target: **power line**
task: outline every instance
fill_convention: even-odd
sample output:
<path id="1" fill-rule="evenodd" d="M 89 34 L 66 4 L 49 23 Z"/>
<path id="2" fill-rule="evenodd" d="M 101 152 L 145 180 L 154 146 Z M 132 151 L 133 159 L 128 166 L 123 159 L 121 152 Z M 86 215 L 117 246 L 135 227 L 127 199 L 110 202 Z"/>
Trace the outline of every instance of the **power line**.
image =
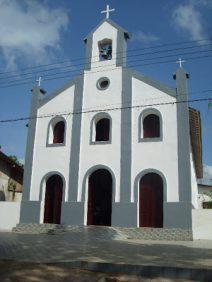
<path id="1" fill-rule="evenodd" d="M 143 48 L 136 48 L 128 50 L 128 53 L 140 50 L 140 51 L 145 50 L 153 49 L 157 48 L 161 48 L 169 46 L 181 45 L 186 44 L 197 43 L 211 41 L 211 38 L 207 39 L 195 40 L 188 41 L 184 41 L 172 43 L 163 44 L 151 46 Z M 46 67 L 54 65 L 62 64 L 68 62 L 72 62 L 81 60 L 90 59 L 97 57 L 99 56 L 91 56 L 86 58 L 84 57 L 83 57 L 71 60 L 69 59 L 62 61 L 54 63 L 47 64 L 36 66 L 29 67 L 14 71 L 0 72 L 0 75 L 4 75 L 8 73 L 16 73 L 21 71 L 30 70 L 38 68 Z M 123 52 L 117 52 L 114 54 L 118 54 Z"/>
<path id="2" fill-rule="evenodd" d="M 171 60 L 167 60 L 165 61 L 155 62 L 144 64 L 139 64 L 128 66 L 128 68 L 135 67 L 147 66 L 159 64 L 171 63 L 175 63 L 175 61 Z M 18 83 L 7 84 L 0 86 L 0 88 L 6 88 L 23 85 L 30 84 L 34 82 L 35 81 L 30 80 L 28 83 L 25 79 L 24 82 Z M 117 70 L 117 66 L 116 68 L 106 69 L 102 71 L 103 70 L 95 71 L 87 71 L 86 74 L 87 75 L 95 73 L 103 72 L 108 71 L 106 72 L 110 71 Z M 207 58 L 211 58 L 212 56 L 212 55 L 210 55 L 206 56 L 190 57 L 184 58 L 188 61 L 189 60 L 193 60 Z M 58 79 L 70 78 L 70 75 L 66 75 L 64 76 L 58 76 L 44 79 L 46 80 L 44 81 L 48 81 Z M 85 74 L 83 73 L 79 74 L 76 76 L 81 76 Z M 69 73 L 67 70 L 66 74 L 68 72 L 69 74 L 70 70 Z M 59 72 L 58 74 L 60 74 Z"/>
<path id="3" fill-rule="evenodd" d="M 17 78 L 15 77 L 20 78 L 24 76 L 31 75 L 35 74 L 36 75 L 39 73 L 40 76 L 43 76 L 45 72 L 50 72 L 54 70 L 60 69 L 73 68 L 80 66 L 85 66 L 90 64 L 88 63 L 83 63 L 79 64 L 75 64 L 77 65 L 72 64 L 67 66 L 62 66 L 60 65 L 57 67 L 52 68 L 48 69 L 34 71 L 16 74 L 14 75 L 0 77 L 0 80 L 6 79 Z M 198 45 L 184 47 L 171 49 L 158 51 L 143 53 L 136 54 L 125 56 L 118 57 L 118 59 L 124 58 L 128 58 L 141 56 L 152 55 L 160 53 L 164 53 L 182 50 L 186 50 L 190 49 L 199 48 L 210 46 L 212 45 L 212 43 L 208 44 L 205 44 L 200 46 L 196 46 Z M 204 51 L 208 51 L 207 50 L 204 50 L 200 51 L 195 51 L 196 53 Z M 99 59 L 98 61 L 94 61 L 93 63 L 99 63 Z M 178 54 L 174 54 L 171 56 L 178 56 Z M 115 60 L 116 58 L 111 60 L 110 59 L 111 62 Z M 96 66 L 98 67 L 93 67 L 95 68 L 102 67 L 100 66 Z M 69 71 L 78 71 L 74 69 L 72 70 Z M 181 56 L 185 54 L 180 54 Z"/>
<path id="4" fill-rule="evenodd" d="M 68 115 L 83 114 L 87 113 L 111 111 L 119 110 L 123 110 L 135 108 L 139 108 L 157 106 L 172 105 L 176 104 L 185 103 L 192 103 L 197 102 L 210 101 L 212 98 L 212 97 L 208 98 L 202 98 L 190 100 L 185 100 L 169 102 L 158 103 L 142 105 L 128 106 L 121 107 L 117 107 L 105 109 L 98 109 L 84 111 L 68 112 L 60 112 L 49 114 L 38 116 L 23 117 L 14 119 L 10 119 L 0 120 L 0 123 L 5 123 L 21 121 L 30 120 L 39 118 L 45 118 L 55 116 L 59 115 L 57 114 L 64 115 Z"/>
<path id="5" fill-rule="evenodd" d="M 128 63 L 140 62 L 145 61 L 154 60 L 177 56 L 175 53 L 174 55 L 170 54 L 172 55 L 160 56 L 161 57 L 147 58 L 141 59 L 129 61 Z M 51 74 L 47 74 L 45 77 L 47 78 L 52 76 L 55 75 L 66 73 L 81 71 L 85 70 L 84 69 L 84 68 L 82 69 L 70 70 L 66 70 Z M 180 55 L 190 55 L 200 53 L 212 52 L 212 49 L 208 50 L 204 50 L 191 52 L 184 53 Z M 18 79 L 10 81 L 7 82 L 9 83 L 20 82 L 33 79 L 34 77 L 35 76 L 31 76 L 31 77 L 23 79 Z M 101 68 L 102 70 L 102 66 L 98 66 L 96 67 L 91 68 L 93 69 L 97 69 Z M 111 67 L 116 66 L 116 64 L 111 64 L 106 67 Z M 42 76 L 45 74 L 39 74 Z M 42 79 L 45 80 L 45 79 L 46 78 Z M 1 81 L 1 77 L 0 79 Z"/>

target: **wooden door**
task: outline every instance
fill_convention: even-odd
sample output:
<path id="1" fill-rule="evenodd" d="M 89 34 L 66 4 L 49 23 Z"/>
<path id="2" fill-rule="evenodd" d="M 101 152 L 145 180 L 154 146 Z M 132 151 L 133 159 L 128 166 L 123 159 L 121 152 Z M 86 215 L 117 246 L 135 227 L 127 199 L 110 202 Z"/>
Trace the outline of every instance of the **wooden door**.
<path id="1" fill-rule="evenodd" d="M 98 225 L 111 226 L 112 204 L 112 179 L 111 174 L 106 170 L 104 169 L 100 169 L 96 171 L 89 177 L 88 196 L 88 203 L 87 224 L 90 225 Z"/>
<path id="2" fill-rule="evenodd" d="M 154 173 L 149 173 L 142 177 L 142 178 L 140 182 L 139 195 L 139 226 L 142 227 L 163 227 L 163 182 L 161 178 L 158 174 Z"/>
<path id="3" fill-rule="evenodd" d="M 61 212 L 62 195 L 63 191 L 63 183 L 62 178 L 58 175 L 53 175 L 53 176 L 49 178 L 46 184 L 45 202 L 44 217 L 44 223 L 49 223 L 60 224 Z"/>

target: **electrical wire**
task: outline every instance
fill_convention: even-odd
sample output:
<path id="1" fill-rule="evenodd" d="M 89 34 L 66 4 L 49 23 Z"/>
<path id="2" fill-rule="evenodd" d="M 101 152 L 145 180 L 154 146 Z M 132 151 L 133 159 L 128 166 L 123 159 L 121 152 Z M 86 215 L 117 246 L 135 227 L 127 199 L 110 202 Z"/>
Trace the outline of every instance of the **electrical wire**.
<path id="1" fill-rule="evenodd" d="M 35 116 L 23 117 L 12 119 L 6 119 L 0 120 L 0 123 L 5 123 L 22 121 L 36 119 L 45 118 L 59 115 L 75 115 L 88 113 L 99 112 L 106 112 L 104 111 L 110 112 L 108 111 L 122 110 L 131 109 L 148 107 L 157 106 L 171 105 L 185 103 L 192 103 L 197 102 L 210 101 L 212 98 L 212 97 L 208 98 L 203 98 L 188 100 L 184 100 L 169 102 L 158 103 L 142 105 L 127 106 L 110 108 L 104 109 L 98 109 L 81 111 L 69 112 L 60 112 L 42 115 L 40 116 Z"/>
<path id="2" fill-rule="evenodd" d="M 117 58 L 119 59 L 124 58 L 128 58 L 141 56 L 152 55 L 157 54 L 170 52 L 182 50 L 186 50 L 190 49 L 207 47 L 212 45 L 212 43 L 208 44 L 206 44 L 198 46 L 190 46 L 172 49 L 158 51 L 152 52 L 135 54 L 128 56 L 123 56 Z M 39 72 L 39 76 L 41 76 L 45 75 L 44 72 L 50 72 L 58 69 L 75 68 L 79 66 L 85 66 L 85 67 L 91 63 L 82 63 L 80 64 L 75 64 L 77 65 L 72 64 L 67 66 L 58 65 L 60 66 L 44 70 L 40 70 Z M 36 76 L 38 73 L 38 71 L 33 71 L 29 72 L 21 73 L 14 75 L 0 77 L 0 81 L 6 79 L 17 78 L 21 78 L 21 77 L 35 74 Z M 206 51 L 208 50 L 204 50 L 200 51 L 195 51 L 195 53 L 202 52 Z M 90 62 L 93 63 L 100 63 L 99 59 L 98 61 Z M 115 58 L 114 58 L 109 61 L 111 62 L 117 59 Z M 178 54 L 174 54 L 171 56 L 178 56 Z M 93 67 L 95 68 L 102 67 L 100 66 L 96 66 L 98 67 Z M 180 54 L 181 56 L 185 54 Z M 72 70 L 75 71 L 76 69 Z M 150 59 L 152 58 L 147 58 Z M 110 64 L 113 65 L 115 64 Z"/>
<path id="3" fill-rule="evenodd" d="M 158 48 L 163 48 L 163 47 L 179 45 L 194 43 L 198 43 L 201 44 L 201 42 L 205 42 L 210 41 L 212 40 L 212 38 L 207 38 L 198 40 L 183 41 L 172 43 L 160 44 L 158 45 L 150 46 L 143 48 L 136 48 L 128 50 L 128 53 L 133 52 L 139 50 L 146 50 Z M 42 67 L 50 66 L 60 64 L 68 61 L 69 62 L 70 62 L 70 59 L 68 59 L 61 62 L 59 62 L 47 64 L 36 66 L 29 67 L 16 71 L 18 70 L 4 72 L 0 72 L 0 75 L 3 75 L 9 73 L 13 73 L 23 71 L 30 69 L 34 69 Z M 82 58 L 78 58 L 71 60 L 71 62 L 82 60 L 85 60 L 86 58 L 85 57 L 80 57 Z M 99 56 L 91 56 L 89 57 L 86 59 L 91 59 Z M 123 53 L 121 52 L 116 52 L 116 54 Z"/>
<path id="4" fill-rule="evenodd" d="M 128 66 L 128 68 L 131 67 L 137 67 L 154 65 L 158 64 L 175 63 L 177 62 L 172 60 L 171 60 L 167 60 L 165 61 L 155 62 L 144 64 L 139 64 Z M 6 88 L 23 85 L 35 83 L 31 79 L 28 83 L 25 79 L 24 82 L 1 85 L 0 88 Z M 117 70 L 117 66 L 116 68 L 102 70 L 96 71 L 85 71 L 86 75 L 90 75 L 90 74 L 102 72 L 109 71 Z M 45 81 L 48 81 L 58 79 L 70 78 L 70 75 L 66 75 L 64 76 L 58 76 L 49 78 L 45 78 Z M 193 60 L 207 58 L 211 58 L 212 56 L 212 55 L 210 55 L 206 56 L 190 57 L 184 58 L 188 61 L 189 60 Z M 79 74 L 76 76 L 81 76 L 85 74 L 83 73 Z M 58 74 L 60 74 L 59 72 Z"/>

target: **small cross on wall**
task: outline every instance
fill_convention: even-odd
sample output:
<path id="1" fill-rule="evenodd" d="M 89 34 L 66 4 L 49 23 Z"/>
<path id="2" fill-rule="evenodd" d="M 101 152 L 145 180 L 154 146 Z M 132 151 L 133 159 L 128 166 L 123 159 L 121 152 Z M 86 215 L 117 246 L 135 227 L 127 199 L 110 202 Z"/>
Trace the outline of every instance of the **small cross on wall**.
<path id="1" fill-rule="evenodd" d="M 176 60 L 176 63 L 178 63 L 180 67 L 181 69 L 182 67 L 182 63 L 183 63 L 187 61 L 181 59 L 180 57 L 177 62 Z"/>
<path id="2" fill-rule="evenodd" d="M 106 8 L 106 10 L 101 11 L 101 13 L 105 13 L 106 15 L 106 19 L 109 19 L 109 15 L 111 15 L 108 13 L 115 11 L 115 9 L 110 9 L 109 5 L 107 5 Z"/>
<path id="3" fill-rule="evenodd" d="M 42 77 L 40 77 L 35 81 L 37 82 L 37 86 L 40 87 L 41 85 Z"/>

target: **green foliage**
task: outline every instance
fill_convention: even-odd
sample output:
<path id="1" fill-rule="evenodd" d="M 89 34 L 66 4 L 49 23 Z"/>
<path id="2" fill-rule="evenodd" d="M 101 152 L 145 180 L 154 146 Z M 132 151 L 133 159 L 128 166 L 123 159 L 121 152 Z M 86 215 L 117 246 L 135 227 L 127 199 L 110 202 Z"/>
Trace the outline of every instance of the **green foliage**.
<path id="1" fill-rule="evenodd" d="M 208 202 L 203 202 L 203 209 L 212 209 L 212 201 L 206 201 Z"/>
<path id="2" fill-rule="evenodd" d="M 207 191 L 205 192 L 203 193 L 212 199 L 212 191 Z"/>
<path id="3" fill-rule="evenodd" d="M 12 155 L 8 157 L 10 158 L 10 159 L 18 165 L 22 167 L 23 167 L 23 163 L 22 165 L 18 160 L 17 156 L 13 155 Z"/>

